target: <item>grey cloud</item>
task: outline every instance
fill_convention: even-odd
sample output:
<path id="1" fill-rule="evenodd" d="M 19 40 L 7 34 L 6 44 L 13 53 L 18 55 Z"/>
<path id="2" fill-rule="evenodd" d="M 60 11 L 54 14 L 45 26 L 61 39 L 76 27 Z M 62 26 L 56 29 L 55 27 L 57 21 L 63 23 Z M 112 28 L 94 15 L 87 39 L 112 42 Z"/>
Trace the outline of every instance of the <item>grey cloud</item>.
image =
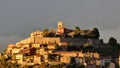
<path id="1" fill-rule="evenodd" d="M 0 36 L 0 52 L 5 50 L 8 46 L 7 45 L 11 43 L 14 44 L 19 41 L 23 39 L 23 37 L 19 36 L 12 36 L 8 37 Z"/>
<path id="2" fill-rule="evenodd" d="M 0 36 L 10 37 L 11 36 L 17 35 L 25 38 L 29 36 L 30 33 L 38 29 L 42 30 L 42 29 L 46 28 L 50 28 L 53 29 L 57 28 L 57 21 L 61 20 L 65 22 L 65 25 L 69 28 L 74 28 L 77 24 L 80 28 L 85 29 L 90 29 L 94 27 L 98 27 L 102 33 L 101 37 L 107 39 L 109 37 L 104 37 L 105 34 L 102 34 L 104 33 L 108 33 L 105 31 L 110 31 L 108 32 L 115 30 L 115 31 L 119 31 L 120 23 L 119 24 L 120 20 L 120 6 L 120 0 L 1 0 L 0 3 Z M 116 37 L 118 38 L 119 36 L 117 35 Z M 2 41 L 1 39 L 0 41 Z"/>
<path id="3" fill-rule="evenodd" d="M 118 43 L 120 43 L 120 36 L 119 38 L 120 30 L 119 32 L 120 28 L 120 27 L 118 27 L 112 30 L 108 30 L 100 31 L 100 33 L 101 37 L 99 38 L 104 39 L 105 42 L 107 43 L 110 37 L 112 37 L 116 38 Z"/>

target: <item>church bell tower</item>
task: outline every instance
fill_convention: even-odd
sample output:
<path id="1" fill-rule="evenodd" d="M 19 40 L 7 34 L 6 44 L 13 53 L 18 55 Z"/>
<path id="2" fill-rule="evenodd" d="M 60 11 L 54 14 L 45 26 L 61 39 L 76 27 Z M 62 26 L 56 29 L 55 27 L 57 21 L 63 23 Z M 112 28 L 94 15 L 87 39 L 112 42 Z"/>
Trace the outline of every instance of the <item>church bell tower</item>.
<path id="1" fill-rule="evenodd" d="M 64 25 L 62 21 L 59 21 L 58 24 L 58 33 L 63 34 L 64 32 Z"/>
<path id="2" fill-rule="evenodd" d="M 64 28 L 64 25 L 62 21 L 59 21 L 58 24 L 58 30 L 60 28 Z"/>

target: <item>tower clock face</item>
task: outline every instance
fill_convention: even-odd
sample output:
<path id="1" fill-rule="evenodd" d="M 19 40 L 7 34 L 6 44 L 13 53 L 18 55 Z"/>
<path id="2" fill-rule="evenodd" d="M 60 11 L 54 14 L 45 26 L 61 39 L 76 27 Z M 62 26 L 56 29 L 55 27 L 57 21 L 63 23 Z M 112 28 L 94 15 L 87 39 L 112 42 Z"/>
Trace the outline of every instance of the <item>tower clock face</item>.
<path id="1" fill-rule="evenodd" d="M 63 28 L 64 26 L 62 21 L 58 22 L 58 28 Z"/>

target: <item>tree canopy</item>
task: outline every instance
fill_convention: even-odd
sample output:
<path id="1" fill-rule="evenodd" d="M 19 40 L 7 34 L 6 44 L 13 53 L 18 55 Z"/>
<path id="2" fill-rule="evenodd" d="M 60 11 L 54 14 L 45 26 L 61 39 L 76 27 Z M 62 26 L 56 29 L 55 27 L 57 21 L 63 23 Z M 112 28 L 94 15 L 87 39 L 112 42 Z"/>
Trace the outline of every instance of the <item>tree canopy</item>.
<path id="1" fill-rule="evenodd" d="M 75 28 L 75 35 L 79 35 L 80 33 L 80 29 L 77 25 Z"/>
<path id="2" fill-rule="evenodd" d="M 110 46 L 114 46 L 117 45 L 117 40 L 113 37 L 111 37 L 108 42 L 108 43 Z"/>

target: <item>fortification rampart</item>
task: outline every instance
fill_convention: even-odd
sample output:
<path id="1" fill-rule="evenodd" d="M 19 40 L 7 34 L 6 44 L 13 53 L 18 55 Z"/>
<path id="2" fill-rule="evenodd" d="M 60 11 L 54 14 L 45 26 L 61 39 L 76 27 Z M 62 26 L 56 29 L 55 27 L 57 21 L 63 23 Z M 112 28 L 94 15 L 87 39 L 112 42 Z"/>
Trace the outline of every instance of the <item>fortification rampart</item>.
<path id="1" fill-rule="evenodd" d="M 31 37 L 31 43 L 35 43 L 46 44 L 44 43 L 48 44 L 51 43 L 55 43 L 59 44 L 65 42 L 69 45 L 81 45 L 86 44 L 95 45 L 99 45 L 100 44 L 100 40 L 98 39 L 94 39 L 80 38 L 67 38 L 53 37 L 42 37 L 44 38 L 37 37 L 33 37 L 35 38 Z"/>

